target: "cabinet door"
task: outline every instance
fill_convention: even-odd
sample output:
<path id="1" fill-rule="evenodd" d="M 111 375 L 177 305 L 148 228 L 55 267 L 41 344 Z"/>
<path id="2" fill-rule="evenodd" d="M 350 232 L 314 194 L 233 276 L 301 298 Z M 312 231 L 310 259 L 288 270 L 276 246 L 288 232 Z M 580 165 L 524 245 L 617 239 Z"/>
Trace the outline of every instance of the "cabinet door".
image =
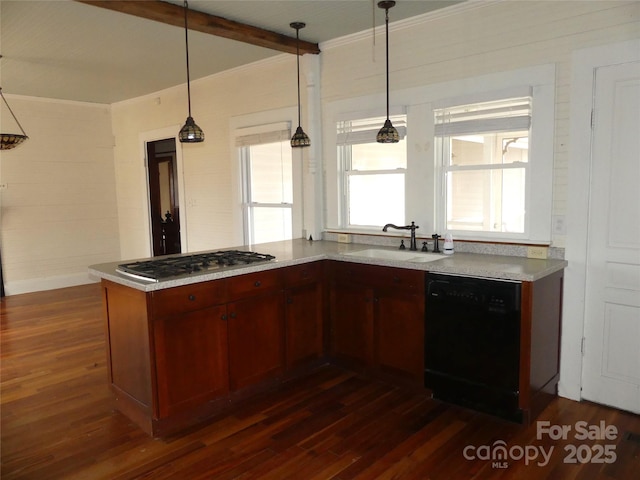
<path id="1" fill-rule="evenodd" d="M 153 325 L 154 330 L 158 402 L 157 418 L 163 418 L 228 393 L 227 326 L 225 306 L 215 306 L 209 308 L 176 315 L 156 318 Z"/>
<path id="2" fill-rule="evenodd" d="M 152 351 L 149 343 L 147 300 L 143 292 L 102 279 L 103 291 L 104 312 L 107 322 L 107 362 L 109 377 L 112 387 L 117 393 L 119 398 L 133 399 L 133 403 L 137 406 L 142 406 L 146 416 L 152 410 L 153 400 L 153 393 L 152 381 L 150 377 Z"/>
<path id="3" fill-rule="evenodd" d="M 370 366 L 373 362 L 373 290 L 367 287 L 355 286 L 343 283 L 334 283 L 331 294 L 332 351 L 335 356 L 361 366 Z"/>
<path id="4" fill-rule="evenodd" d="M 323 335 L 322 294 L 321 285 L 315 281 L 309 284 L 288 288 L 285 293 L 286 349 L 286 360 L 287 368 L 290 369 L 309 361 L 321 357 L 323 353 Z"/>
<path id="5" fill-rule="evenodd" d="M 284 321 L 283 294 L 281 290 L 272 293 L 246 299 L 228 304 L 229 373 L 231 390 L 236 390 L 259 382 L 266 379 L 275 377 L 284 371 Z"/>
<path id="6" fill-rule="evenodd" d="M 424 374 L 424 296 L 417 294 L 409 294 L 394 290 L 377 290 L 375 298 L 375 345 L 374 352 L 376 366 L 382 370 L 422 383 Z"/>

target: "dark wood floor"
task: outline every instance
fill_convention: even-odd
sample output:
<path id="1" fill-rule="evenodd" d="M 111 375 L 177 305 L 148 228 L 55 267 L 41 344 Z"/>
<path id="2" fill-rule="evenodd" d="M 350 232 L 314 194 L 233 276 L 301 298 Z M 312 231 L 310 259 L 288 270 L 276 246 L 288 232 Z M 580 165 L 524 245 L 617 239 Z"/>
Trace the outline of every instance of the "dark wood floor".
<path id="1" fill-rule="evenodd" d="M 224 415 L 175 437 L 160 440 L 149 438 L 118 412 L 112 410 L 105 363 L 105 347 L 99 288 L 94 285 L 3 298 L 1 305 L 1 475 L 2 479 L 244 479 L 488 479 L 640 479 L 640 417 L 584 402 L 557 399 L 538 417 L 554 426 L 571 426 L 566 440 L 551 440 L 547 435 L 537 439 L 536 422 L 527 428 L 429 399 L 424 393 L 406 390 L 327 365 L 305 378 L 289 383 L 279 391 L 264 394 L 239 406 L 233 414 Z M 577 440 L 575 426 L 581 420 L 594 427 L 601 422 L 618 430 L 615 439 Z M 506 441 L 507 459 L 496 463 L 484 458 L 488 452 L 494 452 Z M 528 461 L 518 456 L 525 451 L 539 456 Z M 545 465 L 540 449 L 553 449 Z M 596 463 L 613 455 L 617 458 L 612 463 Z M 565 463 L 573 457 L 578 463 Z"/>

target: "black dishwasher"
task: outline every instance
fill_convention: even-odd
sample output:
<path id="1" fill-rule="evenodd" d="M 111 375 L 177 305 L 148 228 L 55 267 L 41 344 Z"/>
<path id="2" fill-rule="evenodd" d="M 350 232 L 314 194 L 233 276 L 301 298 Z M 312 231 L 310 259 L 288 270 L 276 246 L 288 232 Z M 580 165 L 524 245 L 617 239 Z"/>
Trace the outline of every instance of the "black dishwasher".
<path id="1" fill-rule="evenodd" d="M 432 390 L 434 398 L 493 414 L 512 421 L 522 422 L 522 413 L 518 407 L 520 352 L 520 336 L 521 282 L 428 273 L 426 284 L 425 355 L 425 386 Z"/>

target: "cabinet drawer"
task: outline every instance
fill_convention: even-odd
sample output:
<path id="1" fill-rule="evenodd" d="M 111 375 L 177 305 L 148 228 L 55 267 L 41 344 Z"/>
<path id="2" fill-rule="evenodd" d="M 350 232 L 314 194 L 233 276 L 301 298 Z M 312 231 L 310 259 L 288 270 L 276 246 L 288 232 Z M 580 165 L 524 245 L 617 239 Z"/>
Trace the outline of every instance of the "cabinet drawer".
<path id="1" fill-rule="evenodd" d="M 226 280 L 217 280 L 161 290 L 152 293 L 153 314 L 163 316 L 176 314 L 203 309 L 226 301 Z"/>
<path id="2" fill-rule="evenodd" d="M 263 292 L 275 289 L 282 288 L 282 283 L 281 268 L 269 271 L 252 273 L 241 275 L 227 279 L 228 283 L 228 299 L 231 301 L 252 296 L 259 295 Z"/>
<path id="3" fill-rule="evenodd" d="M 322 262 L 313 262 L 289 267 L 283 269 L 284 281 L 285 286 L 287 287 L 314 281 L 319 281 L 322 277 Z"/>
<path id="4" fill-rule="evenodd" d="M 333 269 L 333 280 L 338 282 L 343 281 L 351 283 L 362 284 L 374 288 L 399 288 L 406 292 L 422 292 L 424 287 L 424 280 L 425 272 L 416 270 L 372 265 L 368 265 L 345 262 L 334 262 Z"/>

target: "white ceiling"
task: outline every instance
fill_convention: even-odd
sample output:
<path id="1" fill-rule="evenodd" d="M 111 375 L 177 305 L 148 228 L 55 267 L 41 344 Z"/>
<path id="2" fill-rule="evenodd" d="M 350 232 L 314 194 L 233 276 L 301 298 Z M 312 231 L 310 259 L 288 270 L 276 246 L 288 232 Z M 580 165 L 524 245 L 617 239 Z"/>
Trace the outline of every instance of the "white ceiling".
<path id="1" fill-rule="evenodd" d="M 108 104 L 151 93 L 186 82 L 184 29 L 69 0 L 34 1 L 30 0 L 0 0 L 0 84 L 5 94 L 12 94 Z M 292 21 L 304 21 L 308 26 L 300 31 L 300 39 L 319 43 L 372 29 L 374 23 L 379 26 L 384 24 L 384 11 L 376 6 L 378 0 L 236 0 L 232 1 L 192 0 L 188 8 L 295 37 L 295 31 L 288 26 Z M 190 30 L 189 36 L 190 70 L 192 80 L 280 54 L 275 51 Z M 389 13 L 391 23 L 452 5 L 462 0 L 399 0 Z M 184 5 L 182 0 L 174 0 L 169 3 Z"/>

